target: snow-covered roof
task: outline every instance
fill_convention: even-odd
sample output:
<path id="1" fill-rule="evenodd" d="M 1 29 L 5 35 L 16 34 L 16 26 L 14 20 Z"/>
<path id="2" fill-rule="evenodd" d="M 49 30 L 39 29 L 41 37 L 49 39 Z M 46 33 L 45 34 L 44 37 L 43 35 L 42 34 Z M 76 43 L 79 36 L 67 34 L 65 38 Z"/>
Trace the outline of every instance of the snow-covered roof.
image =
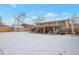
<path id="1" fill-rule="evenodd" d="M 61 21 L 65 21 L 69 19 L 60 19 L 62 20 L 58 19 L 54 19 L 56 20 L 49 20 L 38 22 L 39 23 L 45 23 L 50 22 Z"/>

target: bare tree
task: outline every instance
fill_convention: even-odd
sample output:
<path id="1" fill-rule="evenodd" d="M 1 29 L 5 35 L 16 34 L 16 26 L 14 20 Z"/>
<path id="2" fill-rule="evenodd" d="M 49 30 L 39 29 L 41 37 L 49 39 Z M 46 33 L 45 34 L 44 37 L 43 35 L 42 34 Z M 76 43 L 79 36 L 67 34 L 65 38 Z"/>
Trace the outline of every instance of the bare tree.
<path id="1" fill-rule="evenodd" d="M 74 28 L 74 24 L 78 24 L 79 22 L 79 16 L 78 16 L 75 14 L 69 18 L 69 22 L 71 26 L 72 32 L 72 34 L 75 34 Z"/>
<path id="2" fill-rule="evenodd" d="M 15 25 L 22 25 L 23 24 L 26 17 L 26 16 L 25 12 L 21 12 L 16 18 L 15 16 L 15 20 L 13 24 L 12 23 L 13 27 Z"/>
<path id="3" fill-rule="evenodd" d="M 25 21 L 26 16 L 25 12 L 21 12 L 19 16 L 18 16 L 20 20 L 21 23 L 23 23 L 24 19 Z"/>
<path id="4" fill-rule="evenodd" d="M 0 15 L 0 24 L 2 21 L 2 17 Z"/>
<path id="5" fill-rule="evenodd" d="M 46 20 L 46 18 L 42 16 L 38 16 L 35 18 L 33 18 L 34 23 L 37 24 L 38 23 Z"/>
<path id="6" fill-rule="evenodd" d="M 75 13 L 74 15 L 72 15 L 69 19 L 75 24 L 79 23 L 79 15 L 78 17 Z"/>
<path id="7" fill-rule="evenodd" d="M 0 26 L 5 26 L 3 22 L 2 21 L 2 16 L 0 16 Z"/>

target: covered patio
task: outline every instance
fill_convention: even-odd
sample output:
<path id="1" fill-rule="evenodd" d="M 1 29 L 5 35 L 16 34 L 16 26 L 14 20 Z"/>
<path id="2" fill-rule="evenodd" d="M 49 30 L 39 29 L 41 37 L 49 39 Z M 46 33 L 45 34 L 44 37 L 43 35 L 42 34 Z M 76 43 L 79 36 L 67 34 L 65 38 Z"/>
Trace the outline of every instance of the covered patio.
<path id="1" fill-rule="evenodd" d="M 59 30 L 60 26 L 37 26 L 34 28 L 34 32 L 39 33 L 47 33 L 56 34 Z"/>

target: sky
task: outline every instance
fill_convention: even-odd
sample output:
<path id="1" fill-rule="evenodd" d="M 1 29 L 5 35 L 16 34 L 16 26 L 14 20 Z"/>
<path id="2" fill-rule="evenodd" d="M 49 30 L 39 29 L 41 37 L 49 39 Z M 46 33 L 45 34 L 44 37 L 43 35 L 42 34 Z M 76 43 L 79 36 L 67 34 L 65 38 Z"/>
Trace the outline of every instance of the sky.
<path id="1" fill-rule="evenodd" d="M 0 4 L 0 16 L 2 16 L 3 22 L 7 24 L 12 24 L 15 19 L 16 16 L 20 14 L 18 13 L 25 12 L 27 17 L 26 16 L 25 22 L 27 23 L 31 23 L 29 24 L 33 23 L 33 18 L 35 18 L 37 16 L 43 16 L 50 19 L 51 17 L 51 20 L 56 19 L 66 18 L 72 16 L 70 15 L 77 14 L 78 16 L 79 12 L 79 5 L 77 4 Z"/>

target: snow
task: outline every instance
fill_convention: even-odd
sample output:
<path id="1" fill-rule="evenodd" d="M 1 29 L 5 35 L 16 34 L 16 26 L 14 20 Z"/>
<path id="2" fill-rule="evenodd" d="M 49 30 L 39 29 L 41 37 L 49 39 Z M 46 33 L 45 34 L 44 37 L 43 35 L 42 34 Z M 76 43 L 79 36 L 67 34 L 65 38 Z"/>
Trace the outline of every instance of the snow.
<path id="1" fill-rule="evenodd" d="M 4 33 L 0 33 L 0 54 L 9 55 L 30 55 L 28 54 L 33 55 L 74 55 L 74 54 L 78 55 L 79 53 L 79 36 L 77 35 L 52 35 L 40 34 L 25 32 L 8 32 Z"/>

